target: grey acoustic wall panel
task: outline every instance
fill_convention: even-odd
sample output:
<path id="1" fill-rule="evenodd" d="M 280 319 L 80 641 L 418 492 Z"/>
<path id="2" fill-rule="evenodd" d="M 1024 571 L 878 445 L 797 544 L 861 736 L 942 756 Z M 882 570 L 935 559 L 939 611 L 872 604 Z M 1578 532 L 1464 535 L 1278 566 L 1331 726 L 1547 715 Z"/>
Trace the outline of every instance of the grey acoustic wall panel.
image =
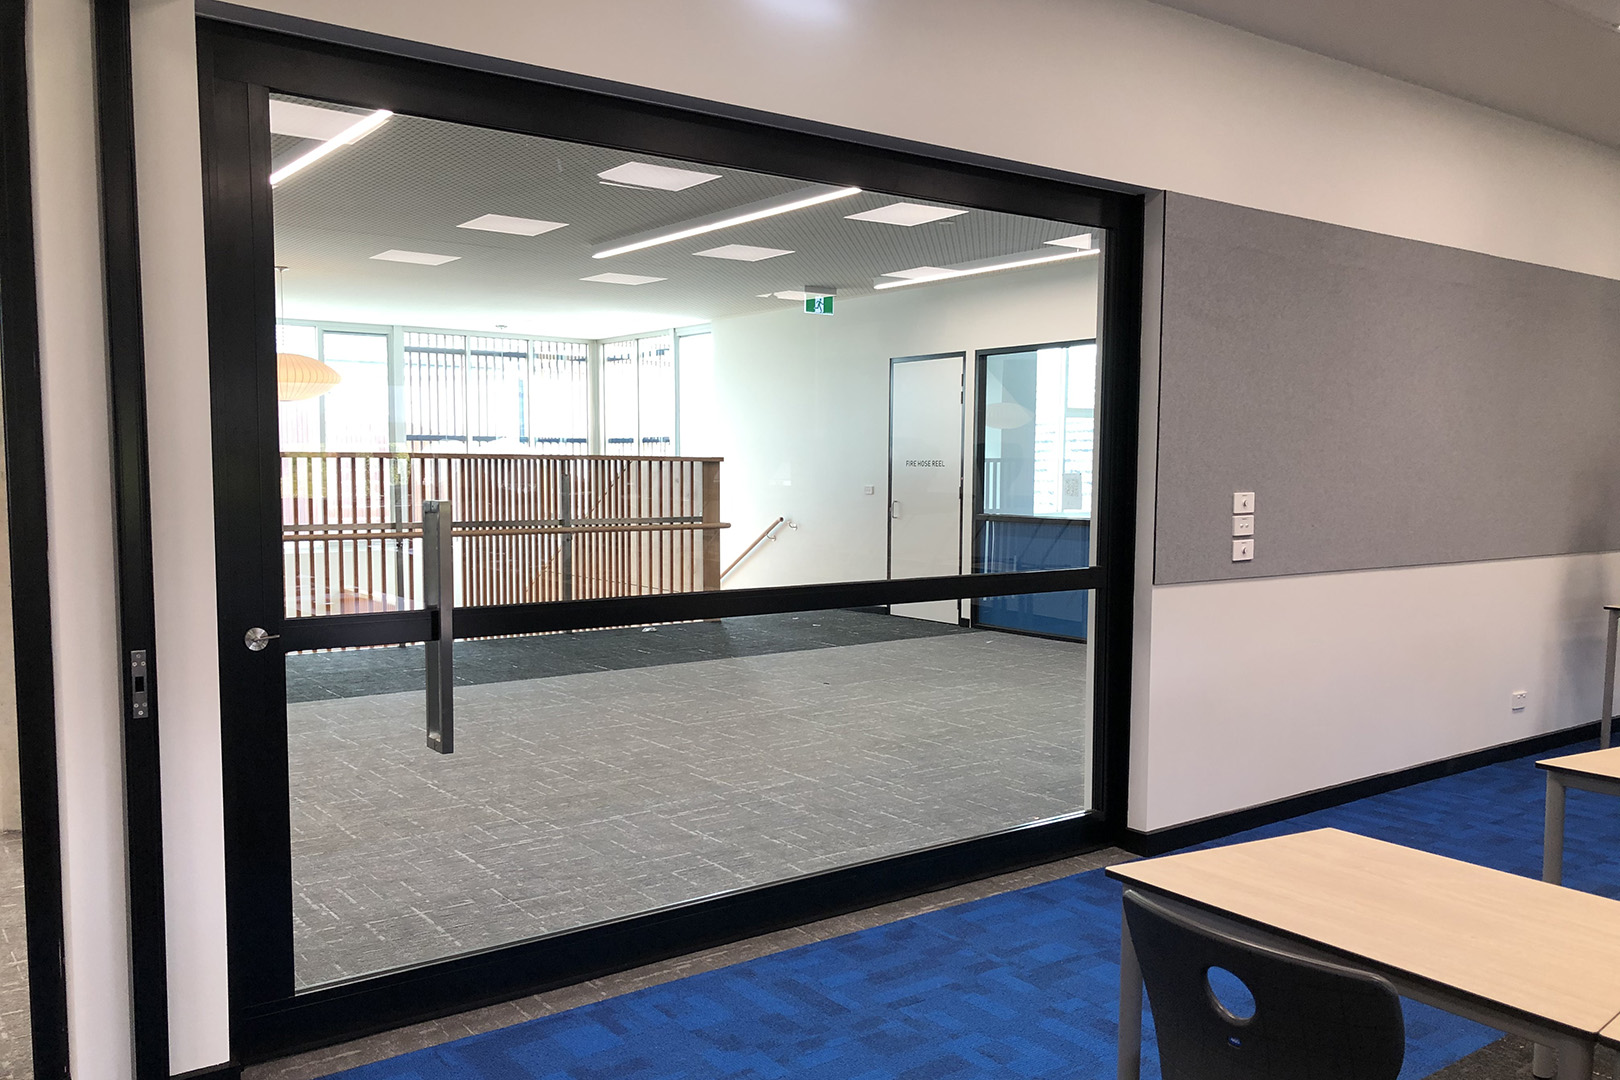
<path id="1" fill-rule="evenodd" d="M 1620 549 L 1620 282 L 1171 194 L 1166 201 L 1155 580 L 1164 584 L 1510 558 Z M 1231 498 L 1234 491 L 1256 491 L 1255 559 L 1231 562 Z"/>

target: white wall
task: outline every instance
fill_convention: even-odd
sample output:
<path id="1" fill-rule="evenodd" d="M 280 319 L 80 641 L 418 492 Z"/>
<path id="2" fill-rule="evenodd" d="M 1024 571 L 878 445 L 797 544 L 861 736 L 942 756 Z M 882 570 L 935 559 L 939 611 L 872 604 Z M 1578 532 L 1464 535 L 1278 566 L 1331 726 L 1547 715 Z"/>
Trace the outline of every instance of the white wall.
<path id="1" fill-rule="evenodd" d="M 29 83 L 44 412 L 54 683 L 56 697 L 71 1071 L 84 1080 L 122 1080 L 132 1069 L 122 797 L 120 663 L 117 647 L 117 618 L 96 149 L 94 140 L 89 0 L 36 0 L 29 4 Z"/>
<path id="2" fill-rule="evenodd" d="M 883 4 L 841 0 L 597 0 L 589 5 L 505 0 L 259 0 L 263 7 L 411 39 L 1611 277 L 1620 277 L 1620 153 L 1137 0 L 887 0 Z M 99 426 L 86 424 L 52 444 L 53 540 L 78 556 L 57 597 L 76 1046 L 124 1046 L 128 1027 L 121 982 L 83 967 L 86 943 L 111 958 L 122 916 L 116 880 L 116 702 L 107 645 L 111 597 L 104 503 L 81 496 L 107 486 Z M 1254 584 L 1198 598 L 1158 589 L 1144 605 L 1143 641 L 1200 643 L 1206 662 L 1195 668 L 1158 656 L 1139 691 L 1139 745 L 1172 746 L 1241 723 L 1252 710 L 1225 689 L 1275 684 L 1277 701 L 1315 700 L 1311 673 L 1280 667 L 1277 650 L 1331 618 L 1364 629 L 1327 660 L 1399 695 L 1466 682 L 1475 665 L 1468 651 L 1426 643 L 1428 665 L 1394 664 L 1377 639 L 1392 628 L 1381 586 L 1344 590 L 1333 613 L 1312 606 L 1314 586 Z M 166 313 L 148 328 L 152 386 L 204 386 L 196 143 L 181 129 L 196 106 L 188 61 L 191 30 L 174 0 L 141 0 L 136 57 L 147 305 Z M 62 45 L 36 53 L 47 121 L 37 127 L 42 269 L 48 417 L 98 415 L 99 306 L 93 302 L 93 163 L 88 150 L 83 0 L 38 0 Z M 172 890 L 218 896 L 217 696 L 204 657 L 188 667 L 177 656 L 214 633 L 210 573 L 199 569 L 165 603 L 158 647 L 164 668 L 165 762 L 185 758 L 165 785 Z M 213 1064 L 225 1037 L 223 995 L 202 996 L 223 961 L 223 926 L 212 917 L 171 924 L 171 978 L 178 989 L 173 1018 L 176 1071 Z M 1134 754 L 1132 823 L 1158 826 L 1223 803 L 1235 806 L 1274 797 L 1285 760 L 1223 756 L 1220 787 L 1183 806 L 1175 764 Z M 152 433 L 153 462 L 170 462 L 160 513 L 206 528 L 205 460 L 177 466 L 207 440 L 207 413 L 176 409 Z M 1526 655 L 1557 654 L 1562 641 L 1585 637 L 1601 587 L 1589 580 L 1531 632 Z M 1440 743 L 1420 733 L 1365 727 L 1367 738 L 1391 733 L 1385 762 L 1350 755 L 1289 785 L 1430 756 Z M 197 542 L 177 528 L 158 531 L 159 581 L 173 584 Z M 1367 724 L 1366 717 L 1269 710 L 1270 731 Z M 1476 567 L 1481 594 L 1518 597 L 1514 567 Z M 1441 625 L 1452 596 L 1413 594 L 1424 625 Z M 1246 645 L 1233 645 L 1208 613 L 1229 610 L 1249 631 Z M 1453 736 L 1482 746 L 1494 731 L 1453 729 Z M 166 157 L 165 186 L 146 182 L 154 159 Z M 125 1075 L 110 1057 L 87 1077 Z M 173 719 L 176 700 L 195 712 Z"/>
<path id="3" fill-rule="evenodd" d="M 1151 783 L 1133 794 L 1138 828 L 1158 828 L 1591 721 L 1600 714 L 1604 634 L 1601 605 L 1620 581 L 1620 555 L 1608 553 L 1159 587 L 1154 592 L 1151 675 L 1144 688 L 1152 705 L 1147 724 L 1132 731 L 1150 768 Z M 1528 708 L 1511 712 L 1510 694 L 1528 690 Z"/>
<path id="4" fill-rule="evenodd" d="M 722 534 L 722 561 L 726 566 L 778 515 L 794 521 L 725 580 L 728 588 L 883 578 L 886 574 L 890 358 L 944 353 L 966 353 L 969 396 L 975 383 L 974 350 L 1089 338 L 1096 330 L 1097 260 L 1087 259 L 962 281 L 919 286 L 836 302 L 834 316 L 810 316 L 788 304 L 779 312 L 717 320 L 713 326 L 715 421 L 704 428 L 683 426 L 682 453 L 723 455 L 721 511 L 733 527 Z M 965 459 L 972 462 L 971 403 L 964 411 Z M 683 409 L 691 395 L 683 385 Z"/>
<path id="5" fill-rule="evenodd" d="M 206 284 L 198 253 L 203 243 L 193 5 L 187 0 L 132 0 L 132 34 L 137 132 L 149 150 L 136 157 L 142 236 L 142 287 L 147 343 L 147 395 L 157 629 L 166 878 L 165 910 L 169 933 L 170 1054 L 176 1074 L 229 1058 L 227 967 L 222 943 L 226 931 L 217 649 L 209 387 L 206 324 L 198 315 Z"/>

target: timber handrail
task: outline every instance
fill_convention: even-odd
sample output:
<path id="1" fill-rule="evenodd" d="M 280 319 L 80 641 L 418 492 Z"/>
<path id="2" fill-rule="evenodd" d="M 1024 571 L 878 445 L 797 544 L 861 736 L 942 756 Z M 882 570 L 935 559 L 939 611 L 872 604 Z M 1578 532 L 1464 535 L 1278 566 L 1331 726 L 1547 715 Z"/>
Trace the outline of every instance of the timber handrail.
<path id="1" fill-rule="evenodd" d="M 720 576 L 722 580 L 728 575 L 747 557 L 764 542 L 768 539 L 775 539 L 770 534 L 787 520 L 784 516 L 779 516 L 746 548 L 723 570 Z"/>
<path id="2" fill-rule="evenodd" d="M 710 590 L 720 588 L 720 479 L 720 458 L 667 456 L 440 452 L 415 449 L 408 451 L 286 451 L 281 454 L 282 533 L 285 567 L 286 616 L 296 618 L 349 612 L 414 609 L 421 601 L 421 509 L 427 500 L 450 501 L 459 519 L 453 524 L 456 606 L 477 606 Z"/>

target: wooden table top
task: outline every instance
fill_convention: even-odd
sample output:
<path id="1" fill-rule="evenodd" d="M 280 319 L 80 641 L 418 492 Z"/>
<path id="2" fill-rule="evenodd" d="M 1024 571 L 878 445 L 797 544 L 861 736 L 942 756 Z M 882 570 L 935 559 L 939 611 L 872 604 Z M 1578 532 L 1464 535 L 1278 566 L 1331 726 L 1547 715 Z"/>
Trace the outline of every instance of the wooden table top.
<path id="1" fill-rule="evenodd" d="M 1620 902 L 1338 830 L 1325 829 L 1117 865 L 1106 872 L 1113 878 L 1363 962 L 1372 968 L 1405 975 L 1579 1035 L 1596 1035 L 1620 1015 Z"/>
<path id="2" fill-rule="evenodd" d="M 1541 760 L 1536 763 L 1538 768 L 1581 775 L 1601 779 L 1620 780 L 1620 747 L 1579 753 Z"/>
<path id="3" fill-rule="evenodd" d="M 1617 1017 L 1599 1033 L 1599 1044 L 1620 1050 L 1620 1017 Z"/>

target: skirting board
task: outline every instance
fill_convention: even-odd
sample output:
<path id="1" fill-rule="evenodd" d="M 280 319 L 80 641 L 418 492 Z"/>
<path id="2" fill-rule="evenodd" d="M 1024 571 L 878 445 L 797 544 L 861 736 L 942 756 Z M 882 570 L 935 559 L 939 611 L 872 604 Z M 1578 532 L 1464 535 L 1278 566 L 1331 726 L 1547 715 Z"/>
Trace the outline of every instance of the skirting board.
<path id="1" fill-rule="evenodd" d="M 1136 855 L 1155 856 L 1390 791 L 1531 754 L 1551 750 L 1597 737 L 1599 724 L 1595 721 L 1572 728 L 1546 733 L 1460 755 L 1297 795 L 1292 797 L 1149 832 L 1125 829 L 1120 840 L 1120 846 Z"/>
<path id="2" fill-rule="evenodd" d="M 192 1071 L 174 1076 L 170 1080 L 241 1080 L 243 1069 L 241 1064 L 233 1062 L 229 1062 Z"/>

